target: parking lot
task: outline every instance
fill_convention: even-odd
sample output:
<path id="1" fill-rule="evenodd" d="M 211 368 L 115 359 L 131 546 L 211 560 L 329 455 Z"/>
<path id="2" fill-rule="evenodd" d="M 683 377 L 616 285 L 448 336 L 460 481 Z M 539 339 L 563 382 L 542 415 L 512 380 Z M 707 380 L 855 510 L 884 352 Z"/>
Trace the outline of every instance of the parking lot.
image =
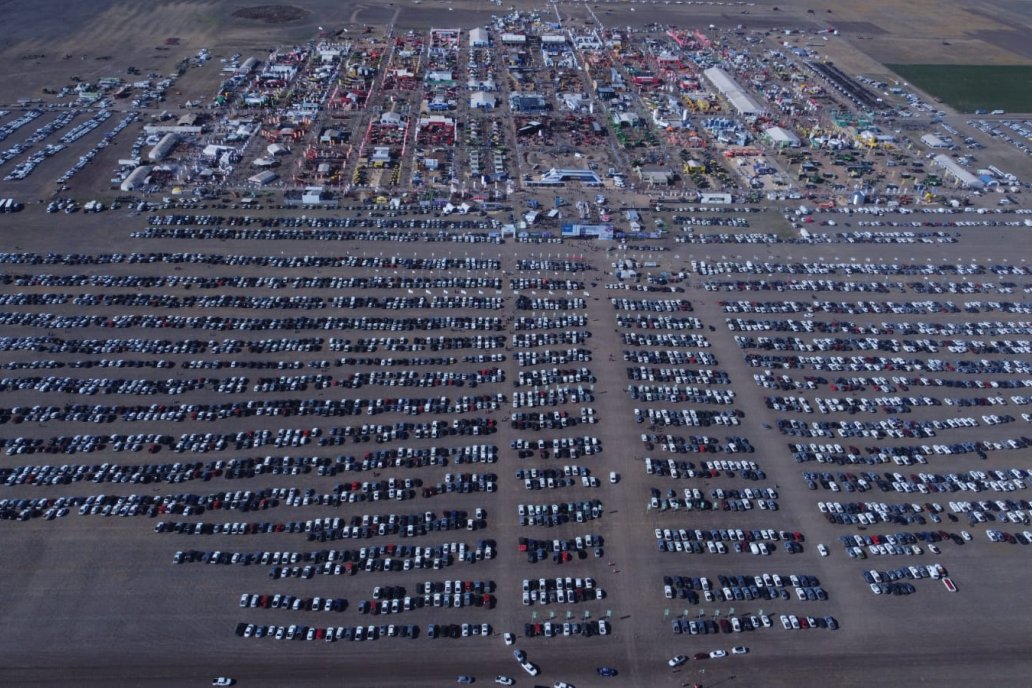
<path id="1" fill-rule="evenodd" d="M 1018 304 L 1027 278 L 1019 264 L 1006 271 L 986 230 L 956 229 L 954 242 L 912 247 L 896 244 L 797 244 L 751 253 L 749 244 L 669 244 L 668 252 L 620 250 L 620 260 L 638 260 L 639 280 L 616 279 L 615 254 L 598 245 L 469 244 L 414 241 L 384 252 L 379 241 L 348 240 L 349 266 L 330 266 L 342 243 L 190 239 L 190 251 L 222 257 L 209 284 L 211 260 L 178 262 L 172 283 L 165 262 L 91 260 L 98 238 L 140 255 L 182 250 L 182 239 L 136 237 L 140 218 L 77 216 L 42 237 L 32 227 L 46 215 L 23 215 L 11 238 L 18 252 L 79 254 L 75 261 L 7 260 L 20 276 L 4 285 L 5 312 L 61 318 L 48 329 L 10 319 L 4 355 L 5 536 L 16 556 L 19 590 L 5 602 L 7 622 L 34 646 L 56 648 L 69 664 L 87 661 L 98 638 L 109 638 L 128 667 L 182 653 L 210 671 L 261 685 L 275 655 L 302 684 L 313 666 L 363 672 L 371 684 L 397 681 L 399 656 L 415 681 L 439 686 L 459 675 L 524 677 L 500 635 L 510 631 L 546 682 L 593 683 L 597 666 L 612 666 L 632 685 L 739 680 L 776 671 L 775 686 L 799 680 L 797 664 L 827 662 L 849 685 L 876 670 L 863 656 L 898 657 L 917 676 L 964 618 L 968 661 L 1015 663 L 1004 639 L 1019 636 L 1024 617 L 1000 590 L 1021 584 L 1028 514 L 1021 460 L 1027 429 L 1017 377 L 993 366 L 1020 364 L 994 337 L 1020 346 L 1027 328 L 1022 312 L 994 307 L 988 331 L 944 330 L 971 320 L 963 303 L 989 298 L 1007 280 Z M 838 265 L 791 314 L 730 313 L 721 274 L 761 260 L 782 280 L 804 279 L 818 265 Z M 188 310 L 177 306 L 219 287 L 204 318 L 251 318 L 247 304 L 264 304 L 262 318 L 293 318 L 283 288 L 313 303 L 335 302 L 330 330 L 212 331 L 186 322 L 174 332 L 156 330 Z M 925 278 L 934 284 L 963 278 L 981 287 L 946 293 L 955 310 L 888 312 L 879 302 L 923 303 Z M 841 343 L 874 342 L 874 352 L 819 346 L 846 306 L 864 302 Z M 416 318 L 416 330 L 367 332 L 368 321 Z M 928 265 L 919 281 L 877 266 L 895 261 Z M 815 361 L 857 354 L 856 370 L 822 370 Z M 659 274 L 685 273 L 681 294 L 662 290 Z M 455 260 L 446 288 L 424 264 Z M 795 365 L 749 364 L 758 356 L 800 356 Z M 614 298 L 609 287 L 629 284 L 657 289 Z M 791 336 L 792 345 L 759 346 L 759 337 Z M 909 362 L 873 370 L 870 355 Z M 772 324 L 789 317 L 806 324 L 790 332 Z M 32 619 L 69 619 L 58 629 Z M 431 293 L 408 298 L 408 284 Z"/>

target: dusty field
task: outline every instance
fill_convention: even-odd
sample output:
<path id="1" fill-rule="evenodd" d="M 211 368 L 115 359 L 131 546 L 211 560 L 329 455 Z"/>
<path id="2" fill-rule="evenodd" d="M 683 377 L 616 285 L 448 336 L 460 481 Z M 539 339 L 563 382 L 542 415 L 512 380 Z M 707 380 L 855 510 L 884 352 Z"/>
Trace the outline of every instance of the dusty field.
<path id="1" fill-rule="evenodd" d="M 499 446 L 501 460 L 485 469 L 499 474 L 498 493 L 453 494 L 399 503 L 349 505 L 339 509 L 283 506 L 258 514 L 212 510 L 199 521 L 290 521 L 315 517 L 447 509 L 488 509 L 488 527 L 480 533 L 438 532 L 416 539 L 429 544 L 486 537 L 498 541 L 499 556 L 494 560 L 427 572 L 270 580 L 267 566 L 172 566 L 172 553 L 181 549 L 305 551 L 329 546 L 308 542 L 302 534 L 190 536 L 152 533 L 153 520 L 75 514 L 52 521 L 0 521 L 0 684 L 10 686 L 206 686 L 212 676 L 231 674 L 241 686 L 454 686 L 457 673 L 477 675 L 477 685 L 489 685 L 497 673 L 530 685 L 498 635 L 568 607 L 524 607 L 519 599 L 521 579 L 541 576 L 592 576 L 608 592 L 606 599 L 568 608 L 595 619 L 612 612 L 613 633 L 605 638 L 519 639 L 543 673 L 535 681 L 677 688 L 695 683 L 705 686 L 1025 685 L 1032 670 L 1026 640 L 1032 632 L 1027 600 L 1032 546 L 990 544 L 982 526 L 972 543 L 944 546 L 942 556 L 846 558 L 837 536 L 857 530 L 829 523 L 818 514 L 816 500 L 848 497 L 808 491 L 718 302 L 729 298 L 785 300 L 785 294 L 732 294 L 704 290 L 695 275 L 682 296 L 690 300 L 745 416 L 736 432 L 759 450 L 746 457 L 760 462 L 768 477 L 763 486 L 778 487 L 780 510 L 691 514 L 645 511 L 651 489 L 747 487 L 734 477 L 676 482 L 647 475 L 628 387 L 623 344 L 609 297 L 654 298 L 654 294 L 609 290 L 611 262 L 625 253 L 674 274 L 692 261 L 1026 261 L 1032 239 L 1016 230 L 959 230 L 960 244 L 878 245 L 664 244 L 667 251 L 618 251 L 614 246 L 129 238 L 148 218 L 124 210 L 88 215 L 46 214 L 33 203 L 22 214 L 0 216 L 4 250 L 45 253 L 174 252 L 267 256 L 398 256 L 499 258 L 502 273 L 516 273 L 516 260 L 584 256 L 594 270 L 574 277 L 590 284 L 584 310 L 592 334 L 590 367 L 598 375 L 592 406 L 603 422 L 577 429 L 601 438 L 604 452 L 581 460 L 604 482 L 601 487 L 527 491 L 512 473 L 523 467 L 509 443 L 530 433 L 510 429 L 508 405 L 490 414 L 502 429 L 488 441 Z M 64 2 L 6 3 L 9 21 L 0 46 L 0 100 L 13 100 L 72 74 L 88 78 L 106 75 L 114 65 L 169 72 L 178 61 L 207 46 L 217 56 L 310 39 L 318 31 L 394 22 L 396 27 L 471 26 L 499 10 L 481 2 L 369 3 L 289 2 L 307 13 L 295 22 L 271 24 L 233 14 L 264 3 L 244 2 Z M 843 70 L 878 74 L 880 59 L 945 60 L 982 51 L 988 61 L 1019 59 L 965 32 L 1012 31 L 1026 9 L 1001 3 L 990 14 L 963 9 L 957 2 L 920 0 L 903 7 L 885 0 L 860 8 L 835 0 L 810 15 L 802 0 L 748 8 L 749 15 L 709 7 L 599 5 L 598 14 L 607 24 L 669 20 L 778 28 L 843 19 L 843 35 L 829 41 L 829 54 L 842 55 Z M 830 601 L 700 604 L 707 616 L 740 612 L 833 614 L 843 626 L 836 630 L 689 637 L 672 635 L 669 619 L 685 613 L 685 604 L 663 599 L 662 576 L 806 572 L 820 577 Z M 353 605 L 332 624 L 490 622 L 493 637 L 432 641 L 381 640 L 374 643 L 276 643 L 233 636 L 236 623 L 320 623 L 317 612 L 239 609 L 241 592 L 345 596 Z M 250 418 L 173 424 L 170 420 L 99 425 L 78 420 L 0 424 L 0 438 L 118 432 L 178 434 L 412 421 L 399 414 L 350 418 Z M 394 617 L 363 617 L 354 608 L 376 585 L 407 585 L 430 579 L 493 579 L 499 584 L 496 610 L 421 610 Z M 654 528 L 771 528 L 805 533 L 806 552 L 796 555 L 681 555 L 656 551 Z M 327 492 L 337 481 L 374 479 L 366 473 L 325 478 L 312 474 L 176 484 L 0 485 L 0 497 L 206 492 L 288 486 Z M 0 264 L 0 273 L 174 276 L 376 277 L 379 271 L 154 264 L 75 265 Z M 271 448 L 185 456 L 143 453 L 0 457 L 0 465 L 202 460 L 240 456 L 357 454 L 382 447 L 350 444 L 319 450 Z M 928 580 L 910 597 L 873 596 L 860 571 L 942 560 L 961 590 L 955 595 Z M 566 537 L 594 531 L 607 539 L 604 559 L 531 564 L 515 550 L 516 537 Z M 605 517 L 587 526 L 521 527 L 516 522 L 517 504 L 597 498 L 605 501 Z M 62 330 L 59 337 L 111 339 L 113 336 L 205 339 L 305 336 L 293 332 L 208 332 L 100 327 Z M 192 379 L 206 373 L 181 366 L 201 356 L 174 353 L 175 370 L 69 368 L 54 375 Z M 992 453 L 987 461 L 934 455 L 930 469 L 939 472 L 1028 466 L 1029 450 Z M 86 403 L 78 394 L 5 390 L 0 406 Z M 159 307 L 0 306 L 0 312 L 150 313 Z M 672 656 L 746 644 L 752 652 L 742 657 L 692 662 L 672 672 L 665 661 Z M 218 76 L 215 61 L 182 79 L 181 99 L 209 96 Z M 505 274 L 504 307 L 498 311 L 392 311 L 387 317 L 519 314 Z M 422 396 L 427 390 L 368 385 L 362 390 L 332 389 L 334 398 Z M 1004 438 L 1029 433 L 1023 421 L 977 430 L 977 438 L 947 430 L 948 440 Z M 484 466 L 385 471 L 383 475 L 443 480 L 445 471 L 485 470 Z M 787 225 L 778 212 L 749 215 L 751 232 L 782 232 Z M 507 382 L 485 384 L 478 392 L 511 394 L 518 369 L 510 350 L 503 365 Z M 398 290 L 307 289 L 304 294 L 318 296 L 397 296 Z M 104 176 L 129 140 L 121 138 L 88 172 Z M 823 294 L 831 300 L 919 300 L 922 296 Z M 77 149 L 43 164 L 35 180 L 52 179 Z M 249 357 L 292 362 L 334 357 L 330 352 Z M 246 296 L 280 296 L 292 290 L 258 287 L 225 289 Z M 914 412 L 915 419 L 941 418 L 961 410 L 943 405 Z M 35 350 L 0 354 L 0 365 L 44 357 Z M 267 399 L 330 398 L 330 392 L 269 393 Z M 46 295 L 48 288 L 0 285 L 0 297 L 20 292 Z M 59 292 L 133 292 L 134 288 L 62 287 Z M 588 20 L 582 4 L 560 3 L 560 14 Z M 604 663 L 620 668 L 619 679 L 598 679 L 594 669 Z M 141 403 L 139 397 L 87 397 L 88 403 Z M 187 394 L 183 401 L 205 403 L 227 399 L 214 393 Z M 915 496 L 868 492 L 869 499 L 911 502 Z M 319 332 L 323 336 L 374 337 L 394 332 Z M 50 374 L 47 370 L 2 370 L 0 378 Z M 4 336 L 46 334 L 23 326 L 8 326 Z M 355 548 L 396 538 L 338 542 L 333 546 Z M 965 314 L 908 319 L 963 322 Z M 254 316 L 256 311 L 227 308 L 219 316 Z M 263 311 L 257 317 L 289 317 L 298 311 Z M 166 290 L 181 298 L 197 294 L 186 286 Z M 898 532 L 902 527 L 882 523 L 870 532 Z M 871 325 L 891 318 L 882 315 L 857 316 Z M 65 362 L 102 356 L 55 354 Z M 815 543 L 829 544 L 830 557 L 818 557 Z M 673 213 L 645 211 L 646 223 Z M 610 470 L 621 473 L 618 485 L 604 481 Z M 542 433 L 548 439 L 575 434 L 565 430 Z M 442 444 L 436 440 L 412 440 L 419 448 Z M 999 316 L 1001 320 L 1027 320 L 1028 315 Z"/>
<path id="2" fill-rule="evenodd" d="M 272 24 L 300 21 L 305 18 L 307 11 L 296 6 L 284 5 L 256 5 L 256 6 L 241 8 L 233 12 L 231 16 L 235 18 L 256 20 Z"/>
<path id="3" fill-rule="evenodd" d="M 781 493 L 781 511 L 685 516 L 644 512 L 649 488 L 683 484 L 647 476 L 636 458 L 642 455 L 620 362 L 621 349 L 608 296 L 642 296 L 601 289 L 609 259 L 602 247 L 509 245 L 502 249 L 411 243 L 385 250 L 380 243 L 129 240 L 126 232 L 140 227 L 145 217 L 48 215 L 28 210 L 6 227 L 11 250 L 92 252 L 116 246 L 123 251 L 190 251 L 254 255 L 293 253 L 376 255 L 386 250 L 405 255 L 501 255 L 503 270 L 513 271 L 516 259 L 540 255 L 583 255 L 600 270 L 586 276 L 601 283 L 588 290 L 593 368 L 601 374 L 594 406 L 605 422 L 587 429 L 601 438 L 606 451 L 584 462 L 600 477 L 616 469 L 624 479 L 596 490 L 526 491 L 510 474 L 518 464 L 506 447 L 519 433 L 506 427 L 489 441 L 502 448 L 499 493 L 381 505 L 385 511 L 487 507 L 490 527 L 478 535 L 498 539 L 498 559 L 443 571 L 269 582 L 265 567 L 172 566 L 171 553 L 184 548 L 304 550 L 313 547 L 298 536 L 205 536 L 155 535 L 147 518 L 110 519 L 73 515 L 57 521 L 2 522 L 7 591 L 0 606 L 8 631 L 0 645 L 4 681 L 19 685 L 62 685 L 73 675 L 83 685 L 194 685 L 220 674 L 234 675 L 245 685 L 326 685 L 327 676 L 360 677 L 363 685 L 447 686 L 459 672 L 478 675 L 478 683 L 518 670 L 499 637 L 461 641 L 382 641 L 361 645 L 240 640 L 231 634 L 238 619 L 266 623 L 316 622 L 315 614 L 238 609 L 237 600 L 242 591 L 346 596 L 354 604 L 378 584 L 413 586 L 426 578 L 480 578 L 498 581 L 497 610 L 426 610 L 374 620 L 349 611 L 332 619 L 336 623 L 415 623 L 467 619 L 490 622 L 497 632 L 521 629 L 533 610 L 519 605 L 519 579 L 558 575 L 593 575 L 609 593 L 605 601 L 573 608 L 599 616 L 612 611 L 613 634 L 608 638 L 521 639 L 519 643 L 544 670 L 540 679 L 592 686 L 594 667 L 606 662 L 621 668 L 619 685 L 675 687 L 692 680 L 707 685 L 816 686 L 857 686 L 933 679 L 953 685 L 990 677 L 996 685 L 1020 685 L 1030 666 L 1023 643 L 1031 629 L 1020 591 L 1027 586 L 1027 547 L 990 545 L 979 529 L 971 545 L 945 546 L 943 555 L 859 562 L 846 558 L 835 539 L 847 530 L 818 518 L 814 494 L 806 490 L 781 438 L 762 427 L 777 417 L 766 409 L 716 304 L 725 294 L 689 289 L 696 316 L 717 328 L 706 334 L 732 382 L 746 420 L 740 430 L 760 449 L 754 456 Z M 687 638 L 671 635 L 667 613 L 682 614 L 682 606 L 662 599 L 659 576 L 758 572 L 766 570 L 807 572 L 819 576 L 832 597 L 827 603 L 702 603 L 707 614 L 728 610 L 835 614 L 842 630 L 789 633 L 779 630 L 732 637 Z M 670 252 L 637 254 L 672 272 L 684 268 L 688 259 L 859 260 L 1000 260 L 1000 235 L 987 230 L 963 232 L 961 243 L 950 246 L 672 246 Z M 768 527 L 805 531 L 808 552 L 791 558 L 780 551 L 772 557 L 660 554 L 652 543 L 653 528 Z M 295 485 L 325 491 L 328 480 L 311 475 L 176 485 L 93 485 L 5 488 L 4 496 L 193 492 Z M 924 580 L 911 598 L 876 598 L 862 585 L 859 569 L 916 563 L 941 559 L 962 589 L 954 596 Z M 603 533 L 607 556 L 558 567 L 551 563 L 528 564 L 512 545 L 517 536 L 552 537 L 583 531 Z M 513 521 L 516 504 L 574 497 L 603 499 L 607 516 L 589 527 L 519 528 Z M 247 428 L 334 424 L 332 419 L 250 419 L 211 425 L 134 424 L 126 432 L 230 431 Z M 257 515 L 212 511 L 201 520 L 293 519 L 379 510 L 361 506 L 330 510 L 282 507 Z M 753 648 L 749 656 L 701 663 L 671 673 L 664 664 L 670 655 L 729 646 L 739 641 Z M 46 436 L 68 432 L 96 432 L 96 425 L 52 424 L 0 428 L 0 435 Z M 166 266 L 101 267 L 104 273 L 165 275 Z M 934 471 L 970 469 L 969 458 L 934 456 Z M 1022 463 L 1018 453 L 1004 453 L 979 467 L 1005 467 Z M 777 217 L 753 217 L 753 231 L 773 230 Z M 48 395 L 36 403 L 76 403 L 73 395 Z M 685 482 L 707 489 L 734 483 L 723 479 Z M 9 395 L 6 405 L 33 403 L 34 394 Z M 110 330 L 72 330 L 67 336 L 109 336 Z M 979 437 L 1010 436 L 1017 430 L 1006 425 Z M 211 270 L 192 264 L 176 274 L 203 275 Z M 831 557 L 817 557 L 813 542 L 831 546 Z M 74 268 L 32 268 L 32 272 L 79 272 Z M 423 538 L 430 543 L 454 538 L 445 533 Z M 319 271 L 290 270 L 279 275 L 312 275 Z M 511 392 L 508 382 L 484 390 Z M 511 358 L 505 365 L 512 378 L 518 372 Z M 942 406 L 919 415 L 941 417 Z M 94 461 L 95 455 L 56 460 Z M 387 393 L 368 387 L 358 395 Z M 873 499 L 900 499 L 874 492 Z M 508 410 L 491 414 L 502 422 Z"/>
<path id="4" fill-rule="evenodd" d="M 266 47 L 271 43 L 308 40 L 323 26 L 327 31 L 362 24 L 384 25 L 393 22 L 400 28 L 480 24 L 500 8 L 481 0 L 457 0 L 453 2 L 341 3 L 328 0 L 300 0 L 281 5 L 301 9 L 284 23 L 269 23 L 261 11 L 255 20 L 233 15 L 276 4 L 239 0 L 220 2 L 186 0 L 146 3 L 106 0 L 71 4 L 49 0 L 8 3 L 6 28 L 0 43 L 0 93 L 29 94 L 73 72 L 86 79 L 107 75 L 114 65 L 132 64 L 144 71 L 168 72 L 177 62 L 204 47 L 223 52 Z M 1032 12 L 1026 4 L 983 3 L 984 10 L 951 0 L 920 0 L 903 4 L 881 0 L 860 5 L 839 0 L 822 3 L 811 15 L 812 2 L 789 0 L 776 6 L 759 4 L 748 8 L 729 7 L 716 14 L 710 6 L 598 3 L 596 11 L 601 21 L 617 26 L 655 21 L 774 28 L 784 25 L 840 28 L 843 38 L 878 61 L 899 63 L 1014 64 L 1028 62 L 1027 44 L 1018 28 Z M 582 3 L 558 3 L 564 17 L 588 19 Z M 179 38 L 179 46 L 165 46 L 168 37 Z M 526 7 L 543 6 L 527 2 Z"/>

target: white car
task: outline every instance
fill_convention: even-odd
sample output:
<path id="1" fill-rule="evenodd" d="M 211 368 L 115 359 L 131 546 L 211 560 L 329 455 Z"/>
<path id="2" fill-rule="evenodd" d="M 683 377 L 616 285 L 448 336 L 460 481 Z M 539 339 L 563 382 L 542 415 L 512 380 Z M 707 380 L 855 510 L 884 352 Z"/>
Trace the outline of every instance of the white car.
<path id="1" fill-rule="evenodd" d="M 500 675 L 495 678 L 495 683 L 501 685 L 510 686 L 515 683 L 514 679 L 510 677 L 502 675 Z"/>
<path id="2" fill-rule="evenodd" d="M 515 638 L 512 633 L 504 633 L 503 638 L 507 646 L 510 646 L 514 644 Z"/>
<path id="3" fill-rule="evenodd" d="M 521 666 L 528 674 L 532 676 L 536 676 L 539 672 L 539 668 L 532 663 L 528 661 L 521 662 Z"/>
<path id="4" fill-rule="evenodd" d="M 715 650 L 710 652 L 709 655 L 712 658 L 721 658 L 726 656 L 727 654 L 725 650 L 719 649 L 721 650 Z"/>
<path id="5" fill-rule="evenodd" d="M 749 648 L 742 646 L 737 646 L 732 648 L 731 652 L 735 655 L 740 655 L 749 653 Z"/>
<path id="6" fill-rule="evenodd" d="M 609 480 L 611 484 L 616 484 L 618 481 L 618 476 L 617 472 L 613 471 L 611 471 L 609 475 Z"/>
<path id="7" fill-rule="evenodd" d="M 230 686 L 234 685 L 235 681 L 233 678 L 227 677 L 217 677 L 212 680 L 212 686 Z"/>
<path id="8" fill-rule="evenodd" d="M 683 655 L 678 655 L 668 660 L 668 666 L 672 667 L 676 667 L 682 665 L 687 661 L 687 657 Z"/>
<path id="9" fill-rule="evenodd" d="M 818 544 L 817 548 L 819 553 L 822 557 L 826 557 L 829 553 L 827 547 L 823 544 Z"/>

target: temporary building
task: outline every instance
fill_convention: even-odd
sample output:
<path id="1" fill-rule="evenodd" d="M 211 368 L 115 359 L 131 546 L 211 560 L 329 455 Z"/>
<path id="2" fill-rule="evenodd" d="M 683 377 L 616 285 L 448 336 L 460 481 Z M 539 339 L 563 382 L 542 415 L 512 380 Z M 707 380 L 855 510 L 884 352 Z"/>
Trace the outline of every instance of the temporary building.
<path id="1" fill-rule="evenodd" d="M 476 27 L 469 32 L 469 37 L 470 47 L 485 47 L 489 45 L 489 35 L 487 30 L 481 27 Z"/>
<path id="2" fill-rule="evenodd" d="M 163 160 L 175 147 L 179 140 L 178 134 L 170 132 L 165 134 L 155 146 L 151 150 L 148 154 L 148 158 L 153 162 L 157 162 Z"/>
<path id="3" fill-rule="evenodd" d="M 320 204 L 324 200 L 323 197 L 324 187 L 318 186 L 313 186 L 309 187 L 306 187 L 302 194 L 302 203 L 312 205 Z"/>
<path id="4" fill-rule="evenodd" d="M 735 79 L 724 70 L 718 67 L 712 67 L 704 71 L 704 75 L 713 85 L 731 104 L 738 113 L 743 116 L 753 116 L 761 114 L 764 110 L 749 94 L 745 92 Z"/>
<path id="5" fill-rule="evenodd" d="M 278 179 L 278 175 L 270 171 L 263 171 L 248 178 L 248 181 L 253 184 L 259 186 L 264 186 L 269 184 Z"/>
<path id="6" fill-rule="evenodd" d="M 150 174 L 151 167 L 143 165 L 133 170 L 120 185 L 120 189 L 125 192 L 134 191 L 144 186 Z"/>
<path id="7" fill-rule="evenodd" d="M 984 182 L 978 177 L 964 168 L 958 163 L 948 156 L 944 154 L 940 154 L 933 157 L 933 162 L 939 167 L 943 168 L 947 175 L 955 180 L 961 187 L 978 189 L 984 187 Z"/>
<path id="8" fill-rule="evenodd" d="M 559 169 L 553 168 L 541 175 L 540 180 L 546 183 L 558 183 L 568 181 L 580 181 L 594 184 L 598 184 L 602 181 L 596 172 L 589 169 Z"/>
<path id="9" fill-rule="evenodd" d="M 670 184 L 673 180 L 673 174 L 669 169 L 654 167 L 642 167 L 639 173 L 642 180 L 647 183 L 655 185 L 665 185 Z"/>
<path id="10" fill-rule="evenodd" d="M 776 147 L 782 148 L 787 147 L 799 147 L 801 143 L 800 139 L 794 132 L 779 126 L 773 126 L 764 130 L 763 135 L 768 142 Z"/>
<path id="11" fill-rule="evenodd" d="M 494 97 L 483 91 L 477 91 L 470 96 L 470 108 L 494 109 L 495 101 Z"/>

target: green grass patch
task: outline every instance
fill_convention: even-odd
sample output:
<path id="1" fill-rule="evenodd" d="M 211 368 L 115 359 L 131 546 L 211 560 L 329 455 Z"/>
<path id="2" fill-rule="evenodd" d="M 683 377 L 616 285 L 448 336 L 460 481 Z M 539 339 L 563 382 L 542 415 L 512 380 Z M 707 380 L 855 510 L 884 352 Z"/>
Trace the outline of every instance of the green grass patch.
<path id="1" fill-rule="evenodd" d="M 886 66 L 911 83 L 959 111 L 970 113 L 980 109 L 992 110 L 1001 109 L 1009 112 L 1032 113 L 1032 66 L 1014 65 L 939 65 L 917 64 L 890 64 Z"/>

